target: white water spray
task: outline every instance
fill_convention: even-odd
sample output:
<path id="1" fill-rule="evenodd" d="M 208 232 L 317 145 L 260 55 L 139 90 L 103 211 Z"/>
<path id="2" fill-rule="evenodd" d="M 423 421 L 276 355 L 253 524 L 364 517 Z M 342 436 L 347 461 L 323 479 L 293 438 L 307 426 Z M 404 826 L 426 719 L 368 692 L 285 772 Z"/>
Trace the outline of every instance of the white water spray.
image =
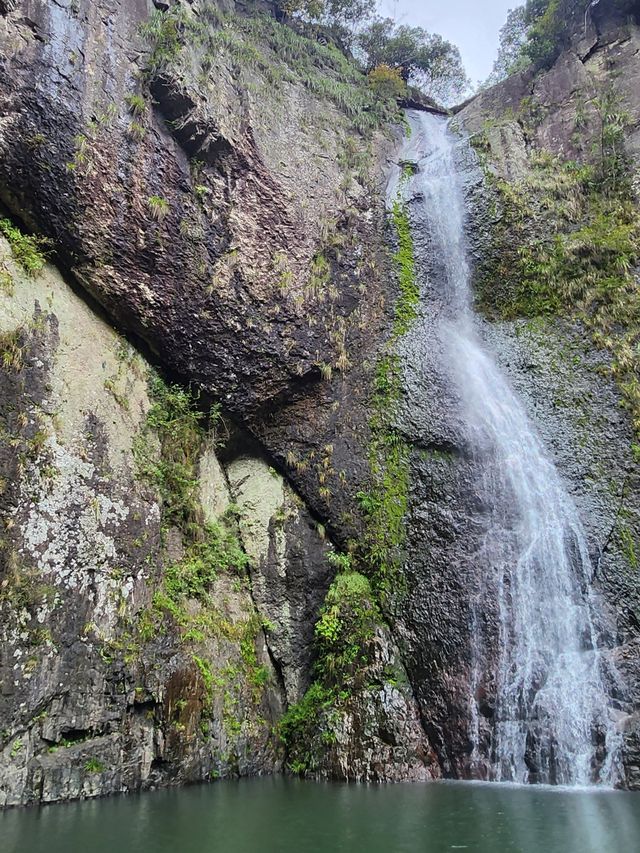
<path id="1" fill-rule="evenodd" d="M 465 204 L 455 161 L 456 141 L 443 118 L 423 113 L 412 116 L 413 133 L 402 156 L 418 165 L 418 170 L 405 187 L 407 196 L 422 196 L 426 228 L 434 253 L 442 267 L 444 308 L 438 323 L 451 382 L 458 397 L 467 431 L 465 441 L 482 474 L 481 492 L 490 497 L 489 518 L 478 561 L 495 575 L 499 610 L 499 657 L 490 755 L 478 755 L 476 689 L 482 674 L 476 665 L 470 700 L 471 737 L 475 744 L 474 758 L 490 765 L 490 777 L 500 781 L 587 785 L 597 782 L 611 785 L 616 782 L 618 737 L 610 717 L 591 612 L 590 583 L 593 571 L 578 513 L 520 403 L 476 332 L 470 287 L 470 272 L 465 239 Z"/>

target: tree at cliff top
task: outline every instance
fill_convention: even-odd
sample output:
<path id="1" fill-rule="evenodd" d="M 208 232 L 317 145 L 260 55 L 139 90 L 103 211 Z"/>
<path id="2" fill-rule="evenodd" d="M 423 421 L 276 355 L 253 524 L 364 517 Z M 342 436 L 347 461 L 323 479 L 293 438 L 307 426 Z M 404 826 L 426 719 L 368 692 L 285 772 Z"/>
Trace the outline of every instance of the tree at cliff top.
<path id="1" fill-rule="evenodd" d="M 509 76 L 533 64 L 540 68 L 550 66 L 565 46 L 572 29 L 572 23 L 578 11 L 584 16 L 591 7 L 588 1 L 580 0 L 528 0 L 525 4 L 509 10 L 506 21 L 500 31 L 498 55 L 486 85 L 492 85 Z"/>
<path id="2" fill-rule="evenodd" d="M 284 18 L 290 18 L 299 17 L 307 20 L 321 23 L 339 30 L 348 30 L 364 20 L 368 20 L 373 15 L 375 8 L 375 0 L 279 0 L 277 7 L 279 14 Z"/>
<path id="3" fill-rule="evenodd" d="M 387 100 L 403 98 L 407 91 L 407 86 L 401 75 L 400 69 L 381 64 L 370 71 L 368 75 L 369 87 L 380 97 Z"/>
<path id="4" fill-rule="evenodd" d="M 524 5 L 509 10 L 506 21 L 499 33 L 499 44 L 498 55 L 494 63 L 492 71 L 484 84 L 490 86 L 521 70 L 528 65 L 529 61 L 523 51 L 523 47 L 525 43 L 527 34 L 527 24 Z"/>
<path id="5" fill-rule="evenodd" d="M 437 34 L 432 34 L 419 27 L 403 25 L 398 26 L 389 18 L 376 18 L 356 36 L 356 44 L 363 62 L 369 71 L 381 66 L 386 66 L 399 69 L 404 80 L 444 104 L 450 103 L 464 93 L 469 85 L 458 48 Z"/>

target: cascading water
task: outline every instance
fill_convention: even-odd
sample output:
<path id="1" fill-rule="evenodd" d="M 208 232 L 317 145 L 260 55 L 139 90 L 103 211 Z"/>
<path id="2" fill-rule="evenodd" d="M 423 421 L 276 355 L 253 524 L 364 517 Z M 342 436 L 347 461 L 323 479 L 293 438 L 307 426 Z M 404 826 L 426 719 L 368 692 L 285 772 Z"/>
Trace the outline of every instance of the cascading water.
<path id="1" fill-rule="evenodd" d="M 402 156 L 417 165 L 416 173 L 403 183 L 406 198 L 419 198 L 421 215 L 440 269 L 442 306 L 437 319 L 437 332 L 465 426 L 464 444 L 474 459 L 482 481 L 477 487 L 490 498 L 477 560 L 493 574 L 499 625 L 497 672 L 493 676 L 496 691 L 490 746 L 482 756 L 477 731 L 478 712 L 476 695 L 482 668 L 482 636 L 478 628 L 483 600 L 477 601 L 471 630 L 476 644 L 470 698 L 470 738 L 475 747 L 471 762 L 489 766 L 488 777 L 501 781 L 583 785 L 616 783 L 618 738 L 610 717 L 591 612 L 590 587 L 592 569 L 584 533 L 575 508 L 522 407 L 477 333 L 470 289 L 470 272 L 465 237 L 465 202 L 456 163 L 456 141 L 443 118 L 421 112 L 410 115 L 413 132 Z"/>

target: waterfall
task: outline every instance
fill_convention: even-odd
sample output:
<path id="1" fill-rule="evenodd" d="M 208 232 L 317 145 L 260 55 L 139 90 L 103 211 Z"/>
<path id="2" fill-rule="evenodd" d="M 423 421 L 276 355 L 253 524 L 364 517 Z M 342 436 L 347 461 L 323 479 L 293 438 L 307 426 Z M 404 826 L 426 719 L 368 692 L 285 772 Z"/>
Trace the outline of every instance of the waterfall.
<path id="1" fill-rule="evenodd" d="M 477 733 L 477 690 L 484 660 L 479 625 L 483 600 L 474 601 L 471 633 L 473 665 L 469 696 L 470 739 L 475 749 L 471 763 L 484 761 L 492 780 L 577 785 L 616 783 L 618 736 L 611 720 L 593 620 L 590 583 L 593 572 L 584 531 L 574 505 L 523 408 L 476 329 L 481 325 L 474 315 L 465 234 L 465 204 L 461 177 L 456 166 L 456 146 L 467 146 L 453 136 L 445 119 L 424 113 L 410 113 L 413 132 L 401 156 L 414 164 L 415 173 L 399 183 L 406 198 L 420 201 L 412 218 L 416 240 L 424 230 L 437 262 L 441 302 L 435 322 L 446 368 L 465 425 L 464 446 L 480 471 L 478 489 L 485 498 L 484 530 L 476 559 L 493 576 L 499 624 L 495 670 L 491 675 L 496 690 L 490 746 L 482 756 Z"/>

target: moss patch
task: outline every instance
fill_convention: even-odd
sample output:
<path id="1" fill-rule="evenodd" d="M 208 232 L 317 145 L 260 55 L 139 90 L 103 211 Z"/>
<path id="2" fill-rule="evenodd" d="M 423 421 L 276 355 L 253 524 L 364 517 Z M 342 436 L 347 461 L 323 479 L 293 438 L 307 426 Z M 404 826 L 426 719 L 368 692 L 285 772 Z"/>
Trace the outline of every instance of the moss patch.
<path id="1" fill-rule="evenodd" d="M 109 652 L 125 653 L 125 660 L 137 660 L 142 644 L 151 643 L 169 632 L 177 635 L 185 651 L 189 653 L 200 678 L 203 697 L 201 731 L 207 736 L 216 694 L 220 698 L 224 729 L 229 737 L 238 737 L 244 722 L 238 718 L 239 709 L 245 708 L 247 696 L 257 705 L 261 700 L 269 675 L 268 670 L 257 661 L 256 640 L 265 627 L 262 619 L 250 605 L 245 618 L 233 619 L 225 615 L 226 605 L 216 592 L 216 581 L 223 575 L 235 575 L 239 590 L 243 585 L 245 572 L 250 559 L 240 543 L 235 514 L 231 510 L 218 520 L 205 522 L 199 500 L 198 461 L 209 431 L 214 428 L 218 418 L 217 407 L 207 414 L 199 409 L 197 397 L 187 389 L 166 383 L 153 373 L 148 381 L 152 406 L 133 448 L 139 476 L 155 489 L 161 503 L 163 536 L 177 528 L 181 534 L 184 553 L 181 559 L 164 566 L 150 604 L 139 613 L 135 622 L 119 641 L 110 643 Z M 208 656 L 208 643 L 212 640 L 222 644 L 224 666 L 214 666 Z"/>
<path id="2" fill-rule="evenodd" d="M 398 341 L 411 327 L 417 317 L 420 295 L 417 282 L 414 249 L 408 213 L 400 192 L 392 207 L 392 222 L 396 231 L 397 247 L 393 256 L 398 276 L 399 295 L 394 308 L 394 324 L 385 352 L 379 359 L 375 369 L 370 421 L 372 437 L 369 449 L 371 483 L 368 491 L 360 491 L 356 496 L 365 517 L 365 531 L 362 549 L 362 558 L 376 590 L 384 601 L 401 590 L 399 571 L 405 537 L 404 519 L 408 502 L 409 470 L 409 447 L 393 426 L 393 418 L 402 393 L 400 360 L 394 351 Z M 401 188 L 411 175 L 410 169 L 404 169 Z"/>
<path id="3" fill-rule="evenodd" d="M 415 260 L 410 221 L 406 207 L 401 200 L 396 199 L 392 207 L 392 218 L 398 241 L 398 248 L 394 255 L 394 260 L 397 270 L 400 295 L 396 302 L 394 313 L 395 318 L 394 327 L 394 337 L 399 337 L 407 332 L 411 327 L 416 318 L 420 297 L 419 289 L 416 281 Z"/>
<path id="4" fill-rule="evenodd" d="M 335 742 L 335 737 L 331 731 L 331 724 L 336 715 L 336 698 L 335 691 L 325 687 L 316 681 L 309 689 L 301 701 L 290 707 L 281 720 L 278 728 L 281 739 L 287 750 L 287 767 L 293 773 L 301 774 L 312 773 L 320 768 L 320 758 L 328 746 Z"/>
<path id="5" fill-rule="evenodd" d="M 394 260 L 398 275 L 399 295 L 395 305 L 392 332 L 385 351 L 376 364 L 371 402 L 369 462 L 371 475 L 370 487 L 356 494 L 365 522 L 362 540 L 352 554 L 334 554 L 329 557 L 339 571 L 327 594 L 315 628 L 315 638 L 318 655 L 315 668 L 316 679 L 301 701 L 290 707 L 280 723 L 279 733 L 287 752 L 287 765 L 292 772 L 306 774 L 320 770 L 324 753 L 335 741 L 335 725 L 342 713 L 347 713 L 355 697 L 366 689 L 375 659 L 374 641 L 376 628 L 384 626 L 381 608 L 402 590 L 400 570 L 404 540 L 409 481 L 409 448 L 393 426 L 393 417 L 402 392 L 400 361 L 394 351 L 400 337 L 408 331 L 417 317 L 420 295 L 417 283 L 414 250 L 408 213 L 399 195 L 392 208 L 391 218 L 396 232 L 397 244 Z M 410 172 L 405 170 L 403 181 L 408 180 Z M 363 573 L 354 570 L 355 560 Z"/>
<path id="6" fill-rule="evenodd" d="M 161 586 L 155 593 L 151 609 L 143 615 L 143 633 L 150 637 L 160 628 L 163 614 L 169 614 L 177 624 L 187 632 L 194 627 L 187 606 L 189 601 L 207 602 L 210 589 L 219 573 L 231 571 L 241 573 L 246 569 L 249 559 L 242 547 L 237 533 L 237 521 L 229 514 L 220 520 L 205 523 L 199 500 L 198 464 L 208 427 L 213 430 L 219 415 L 216 406 L 207 415 L 197 407 L 197 399 L 189 390 L 177 385 L 168 385 L 155 373 L 149 379 L 150 396 L 153 402 L 141 432 L 134 444 L 134 453 L 139 477 L 151 485 L 157 493 L 162 507 L 162 529 L 165 536 L 173 526 L 182 532 L 184 557 L 164 569 Z"/>

